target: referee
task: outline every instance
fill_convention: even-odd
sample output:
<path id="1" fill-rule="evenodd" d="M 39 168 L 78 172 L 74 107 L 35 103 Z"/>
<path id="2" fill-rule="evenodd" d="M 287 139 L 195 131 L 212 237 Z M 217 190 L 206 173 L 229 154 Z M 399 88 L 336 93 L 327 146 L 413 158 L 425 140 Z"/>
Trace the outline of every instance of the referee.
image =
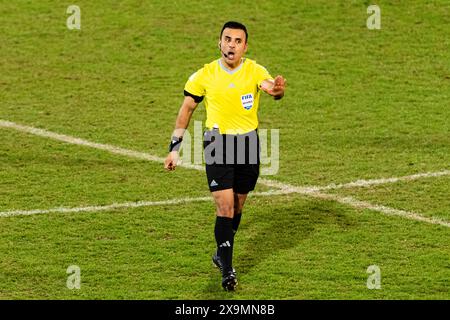
<path id="1" fill-rule="evenodd" d="M 232 291 L 237 285 L 236 273 L 232 265 L 234 237 L 239 225 L 245 201 L 249 192 L 254 190 L 259 174 L 259 141 L 257 133 L 258 123 L 257 114 L 261 90 L 277 99 L 281 99 L 284 95 L 286 81 L 281 75 L 273 79 L 266 69 L 252 60 L 243 57 L 248 47 L 248 35 L 246 27 L 240 23 L 229 20 L 222 28 L 218 45 L 222 57 L 208 64 L 191 75 L 184 88 L 184 100 L 178 114 L 167 157 L 164 166 L 169 171 L 175 170 L 179 157 L 179 150 L 184 132 L 188 126 L 191 117 L 198 104 L 204 100 L 207 116 L 204 137 L 204 149 L 208 184 L 216 205 L 215 237 L 217 245 L 217 249 L 212 258 L 213 262 L 222 271 L 222 285 L 225 290 Z"/>

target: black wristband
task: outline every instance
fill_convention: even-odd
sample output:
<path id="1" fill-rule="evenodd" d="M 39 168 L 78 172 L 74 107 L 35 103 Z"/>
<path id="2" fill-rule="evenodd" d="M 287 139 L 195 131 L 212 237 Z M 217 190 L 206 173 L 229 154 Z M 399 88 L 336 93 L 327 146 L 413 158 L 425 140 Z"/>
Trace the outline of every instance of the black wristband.
<path id="1" fill-rule="evenodd" d="M 180 147 L 181 147 L 182 137 L 179 137 L 173 136 L 171 142 L 169 146 L 169 152 L 175 151 L 179 151 Z"/>

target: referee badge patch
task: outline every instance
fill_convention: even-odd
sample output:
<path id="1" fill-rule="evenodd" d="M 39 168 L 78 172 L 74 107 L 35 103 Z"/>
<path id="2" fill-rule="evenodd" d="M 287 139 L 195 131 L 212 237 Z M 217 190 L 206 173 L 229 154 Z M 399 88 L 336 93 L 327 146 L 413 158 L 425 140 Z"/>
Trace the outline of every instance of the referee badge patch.
<path id="1" fill-rule="evenodd" d="M 246 110 L 250 110 L 253 106 L 254 100 L 253 95 L 254 94 L 250 93 L 241 96 L 241 101 L 242 105 Z"/>

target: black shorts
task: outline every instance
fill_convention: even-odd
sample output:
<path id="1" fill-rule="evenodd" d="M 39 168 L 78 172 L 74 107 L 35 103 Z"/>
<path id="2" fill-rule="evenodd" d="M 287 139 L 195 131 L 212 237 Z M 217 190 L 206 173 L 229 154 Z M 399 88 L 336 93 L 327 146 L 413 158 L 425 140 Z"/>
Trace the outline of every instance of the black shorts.
<path id="1" fill-rule="evenodd" d="M 209 188 L 211 192 L 228 189 L 232 188 L 235 193 L 246 194 L 255 188 L 259 174 L 260 167 L 259 146 L 259 138 L 256 130 L 243 135 L 231 135 L 219 134 L 218 130 L 207 130 L 204 135 L 204 145 L 207 179 Z"/>

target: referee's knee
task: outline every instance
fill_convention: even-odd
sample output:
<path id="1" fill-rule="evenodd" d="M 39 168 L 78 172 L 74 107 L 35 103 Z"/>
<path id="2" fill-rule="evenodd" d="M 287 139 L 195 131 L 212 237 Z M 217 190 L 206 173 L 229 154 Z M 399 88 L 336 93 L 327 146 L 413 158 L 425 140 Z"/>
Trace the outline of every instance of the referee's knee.
<path id="1" fill-rule="evenodd" d="M 217 216 L 232 218 L 233 218 L 234 214 L 234 206 L 232 205 L 222 205 L 217 208 Z"/>

